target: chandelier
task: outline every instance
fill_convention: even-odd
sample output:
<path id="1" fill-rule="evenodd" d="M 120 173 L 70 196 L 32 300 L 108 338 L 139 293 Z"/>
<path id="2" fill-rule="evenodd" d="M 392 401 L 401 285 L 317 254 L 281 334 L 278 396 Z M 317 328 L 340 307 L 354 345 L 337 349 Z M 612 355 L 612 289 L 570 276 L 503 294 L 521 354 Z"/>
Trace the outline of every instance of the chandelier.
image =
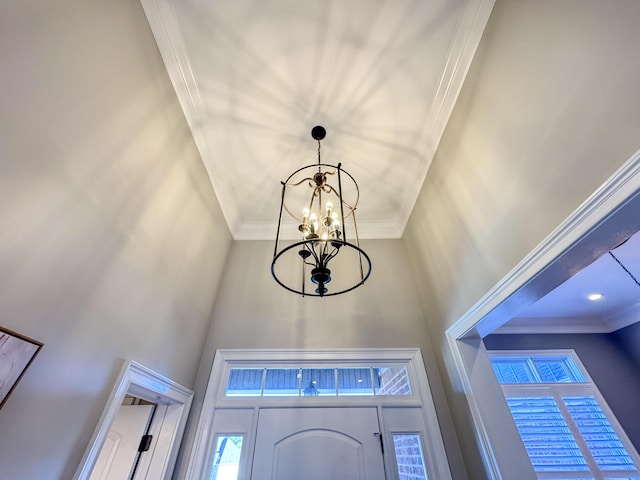
<path id="1" fill-rule="evenodd" d="M 371 272 L 371 261 L 359 244 L 356 220 L 356 210 L 359 198 L 358 185 L 350 174 L 341 168 L 341 163 L 334 165 L 321 162 L 321 140 L 327 135 L 323 126 L 315 126 L 310 134 L 318 143 L 318 162 L 295 170 L 282 184 L 282 196 L 271 272 L 276 282 L 289 291 L 305 296 L 331 296 L 348 292 L 364 284 Z"/>

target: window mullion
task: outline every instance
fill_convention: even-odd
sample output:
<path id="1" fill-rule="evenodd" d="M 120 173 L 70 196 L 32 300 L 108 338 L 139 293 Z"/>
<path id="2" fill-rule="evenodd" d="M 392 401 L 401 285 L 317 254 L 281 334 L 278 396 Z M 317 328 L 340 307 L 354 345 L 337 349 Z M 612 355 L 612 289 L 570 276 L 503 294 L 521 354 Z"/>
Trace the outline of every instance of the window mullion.
<path id="1" fill-rule="evenodd" d="M 527 358 L 527 363 L 531 371 L 535 378 L 535 383 L 543 383 L 541 377 L 535 364 L 532 359 L 533 358 Z"/>
<path id="2" fill-rule="evenodd" d="M 582 453 L 585 460 L 591 472 L 596 480 L 604 480 L 604 477 L 600 470 L 577 425 L 565 404 L 563 398 L 565 388 L 557 388 L 553 385 L 549 385 L 552 394 L 575 440 Z"/>

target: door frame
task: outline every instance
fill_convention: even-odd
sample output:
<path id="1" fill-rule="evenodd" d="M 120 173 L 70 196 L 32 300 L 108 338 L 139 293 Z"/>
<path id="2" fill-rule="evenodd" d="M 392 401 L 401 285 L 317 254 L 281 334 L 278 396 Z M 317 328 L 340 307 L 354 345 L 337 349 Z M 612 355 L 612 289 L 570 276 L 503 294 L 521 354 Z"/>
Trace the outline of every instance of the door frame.
<path id="1" fill-rule="evenodd" d="M 193 397 L 192 391 L 153 371 L 131 360 L 127 360 L 124 364 L 103 411 L 99 421 L 73 478 L 75 480 L 88 480 L 103 445 L 124 398 L 128 394 L 156 404 L 157 406 L 151 426 L 150 432 L 155 440 L 148 454 L 142 457 L 138 466 L 138 472 L 146 472 L 146 478 L 169 480 L 172 475 L 180 443 Z"/>
<path id="2" fill-rule="evenodd" d="M 464 392 L 468 403 L 477 444 L 489 478 L 498 480 L 511 478 L 536 479 L 534 471 L 523 472 L 523 465 L 531 465 L 524 448 L 512 448 L 522 443 L 490 364 L 482 339 L 596 259 L 613 248 L 630 235 L 640 230 L 640 154 L 639 150 L 626 162 L 578 208 L 455 323 L 445 333 L 449 351 L 445 353 L 445 361 L 450 381 Z"/>
<path id="3" fill-rule="evenodd" d="M 448 462 L 421 352 L 418 348 L 356 349 L 266 349 L 248 350 L 240 349 L 218 350 L 215 356 L 184 478 L 190 480 L 197 480 L 210 477 L 217 433 L 231 434 L 231 430 L 222 432 L 221 422 L 225 422 L 225 428 L 232 429 L 230 422 L 237 414 L 240 418 L 234 421 L 237 426 L 242 423 L 248 447 L 241 455 L 241 462 L 246 458 L 251 458 L 255 442 L 259 409 L 271 407 L 340 407 L 377 406 L 381 431 L 387 444 L 391 445 L 391 433 L 396 431 L 391 424 L 388 428 L 384 424 L 384 409 L 420 407 L 423 424 L 423 454 L 430 478 L 451 480 Z M 413 389 L 412 395 L 406 396 L 338 397 L 225 397 L 226 381 L 231 368 L 255 366 L 285 366 L 294 364 L 307 365 L 374 366 L 384 366 L 401 365 L 406 366 Z M 385 468 L 390 479 L 395 478 L 391 468 L 393 458 L 389 448 L 384 451 Z"/>

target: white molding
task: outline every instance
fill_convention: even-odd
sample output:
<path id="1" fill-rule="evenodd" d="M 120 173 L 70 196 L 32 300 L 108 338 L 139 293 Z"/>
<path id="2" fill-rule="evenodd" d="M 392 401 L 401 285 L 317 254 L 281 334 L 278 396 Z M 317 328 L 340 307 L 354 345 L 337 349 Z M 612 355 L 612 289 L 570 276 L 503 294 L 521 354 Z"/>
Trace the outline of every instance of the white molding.
<path id="1" fill-rule="evenodd" d="M 149 461 L 150 469 L 154 472 L 154 478 L 170 480 L 173 471 L 181 438 L 184 430 L 193 395 L 192 391 L 153 371 L 135 362 L 129 360 L 124 363 L 118 378 L 108 399 L 102 414 L 77 470 L 74 476 L 74 480 L 82 480 L 89 479 L 97 458 L 125 396 L 129 394 L 160 405 L 166 405 L 161 428 L 158 432 L 157 440 L 154 449 L 154 457 Z"/>
<path id="2" fill-rule="evenodd" d="M 540 318 L 514 318 L 491 333 L 494 334 L 568 334 L 591 333 L 607 333 L 611 332 L 610 326 L 606 319 L 599 317 L 542 317 Z"/>
<path id="3" fill-rule="evenodd" d="M 425 124 L 425 139 L 421 156 L 425 159 L 421 171 L 416 173 L 420 179 L 411 195 L 407 197 L 407 203 L 402 206 L 399 236 L 403 235 L 417 199 L 420 193 L 445 129 L 458 98 L 494 6 L 496 0 L 467 0 L 465 4 L 452 41 L 432 106 L 429 118 Z"/>
<path id="4" fill-rule="evenodd" d="M 457 344 L 458 339 L 452 336 L 447 334 L 446 339 L 452 355 L 453 365 L 447 365 L 449 371 L 453 371 L 457 372 L 463 391 L 467 399 L 474 428 L 474 433 L 477 441 L 481 448 L 479 452 L 486 470 L 489 479 L 494 480 L 503 480 L 498 460 L 492 447 L 488 430 L 482 418 L 478 404 L 475 400 L 470 375 L 468 374 L 466 365 L 460 349 Z"/>
<path id="5" fill-rule="evenodd" d="M 552 317 L 530 318 L 513 318 L 507 323 L 492 332 L 492 334 L 571 334 L 594 333 L 611 333 L 636 323 L 640 320 L 640 300 L 608 317 Z"/>
<path id="6" fill-rule="evenodd" d="M 624 328 L 640 321 L 640 299 L 637 302 L 618 312 L 607 320 L 608 331 L 611 332 Z"/>
<path id="7" fill-rule="evenodd" d="M 427 372 L 420 349 L 416 349 L 410 364 L 415 371 L 416 382 L 413 384 L 418 386 L 422 407 L 423 416 L 427 429 L 428 442 L 422 447 L 430 453 L 425 460 L 429 464 L 427 468 L 436 474 L 432 477 L 441 480 L 449 480 L 452 478 L 443 441 L 442 440 L 442 434 L 438 420 L 434 402 L 429 385 Z"/>
<path id="8" fill-rule="evenodd" d="M 450 374 L 454 380 L 458 378 L 462 384 L 471 412 L 482 456 L 491 479 L 501 479 L 499 463 L 493 450 L 490 435 L 482 417 L 471 388 L 470 373 L 465 366 L 458 342 L 467 335 L 480 336 L 490 333 L 500 326 L 504 320 L 487 319 L 488 314 L 493 311 L 508 298 L 551 264 L 557 258 L 613 214 L 624 205 L 638 196 L 640 187 L 640 149 L 626 162 L 573 213 L 539 245 L 444 333 L 454 360 Z"/>
<path id="9" fill-rule="evenodd" d="M 215 163 L 206 160 L 213 156 L 202 127 L 203 123 L 200 112 L 206 111 L 197 82 L 192 70 L 191 63 L 175 8 L 172 0 L 140 0 L 171 81 L 195 142 L 226 221 L 234 239 L 241 222 L 234 197 L 224 194 L 228 191 L 221 186 L 219 173 L 215 168 Z"/>
<path id="10" fill-rule="evenodd" d="M 361 363 L 387 361 L 407 362 L 413 360 L 419 350 L 415 348 L 397 348 L 389 349 L 383 348 L 337 349 L 324 348 L 320 349 L 253 349 L 249 350 L 239 349 L 222 349 L 217 351 L 217 355 L 221 356 L 225 362 L 234 364 L 245 363 L 257 363 L 266 364 L 270 362 L 278 362 L 285 363 L 294 361 L 299 362 L 325 363 L 356 362 Z"/>
<path id="11" fill-rule="evenodd" d="M 410 380 L 418 390 L 409 403 L 382 397 L 377 398 L 377 404 L 421 406 L 430 440 L 427 461 L 431 462 L 440 479 L 447 480 L 451 478 L 445 450 L 422 356 L 418 348 L 397 348 L 393 349 L 371 348 L 365 349 L 266 349 L 248 350 L 238 349 L 218 350 L 215 356 L 196 431 L 195 439 L 190 454 L 184 478 L 192 480 L 209 477 L 215 438 L 213 426 L 216 409 L 225 408 L 252 408 L 240 399 L 233 401 L 223 401 L 228 370 L 233 366 L 283 366 L 294 362 L 299 366 L 329 364 L 388 365 L 397 364 L 408 365 Z M 336 405 L 332 397 L 320 397 L 313 399 L 305 398 L 307 406 L 311 399 L 314 406 Z M 352 404 L 363 402 L 363 398 L 343 397 L 337 401 Z M 288 405 L 290 399 L 279 398 L 279 402 Z M 255 408 L 259 408 L 254 398 Z M 267 400 L 273 402 L 273 398 Z"/>

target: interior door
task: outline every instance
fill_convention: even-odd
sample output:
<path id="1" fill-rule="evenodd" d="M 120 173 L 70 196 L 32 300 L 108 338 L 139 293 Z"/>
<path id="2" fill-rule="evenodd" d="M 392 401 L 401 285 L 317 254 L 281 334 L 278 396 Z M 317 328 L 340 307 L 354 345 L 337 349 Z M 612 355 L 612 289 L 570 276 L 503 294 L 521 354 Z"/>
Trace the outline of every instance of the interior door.
<path id="1" fill-rule="evenodd" d="M 260 409 L 256 442 L 251 480 L 290 480 L 294 479 L 317 480 L 385 480 L 384 465 L 380 441 L 377 410 L 374 406 L 362 408 L 278 408 Z"/>
<path id="2" fill-rule="evenodd" d="M 91 474 L 90 480 L 128 480 L 131 475 L 141 438 L 147 429 L 154 406 L 150 405 L 121 405 L 113 423 Z"/>

